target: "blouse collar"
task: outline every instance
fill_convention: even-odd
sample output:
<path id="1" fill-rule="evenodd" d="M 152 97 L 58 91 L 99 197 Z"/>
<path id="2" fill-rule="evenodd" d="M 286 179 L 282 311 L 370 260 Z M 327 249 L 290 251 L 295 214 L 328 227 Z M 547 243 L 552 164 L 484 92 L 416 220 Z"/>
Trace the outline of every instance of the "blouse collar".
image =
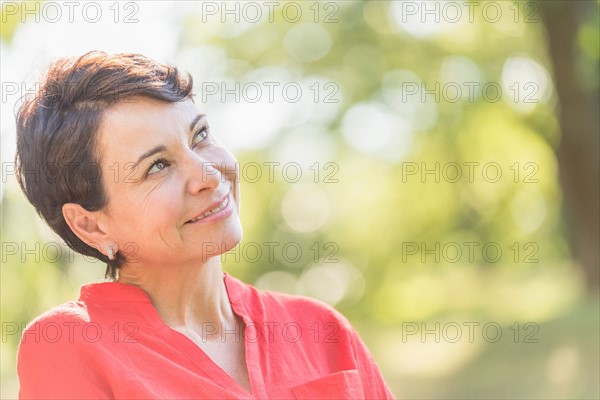
<path id="1" fill-rule="evenodd" d="M 150 298 L 144 290 L 136 286 L 119 282 L 98 282 L 81 286 L 79 300 L 85 303 L 120 302 L 135 302 L 150 303 Z"/>
<path id="2" fill-rule="evenodd" d="M 119 282 L 98 282 L 81 286 L 79 300 L 85 303 L 120 302 L 128 302 L 151 303 L 149 296 L 144 290 L 136 286 Z M 224 279 L 230 302 L 237 305 L 240 303 L 246 288 L 243 283 L 230 275 L 224 272 Z"/>

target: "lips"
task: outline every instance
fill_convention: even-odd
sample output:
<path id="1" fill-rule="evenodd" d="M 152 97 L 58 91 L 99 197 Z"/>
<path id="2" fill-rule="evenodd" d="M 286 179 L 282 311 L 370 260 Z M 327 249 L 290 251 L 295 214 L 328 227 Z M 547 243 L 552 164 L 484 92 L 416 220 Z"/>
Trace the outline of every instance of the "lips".
<path id="1" fill-rule="evenodd" d="M 196 222 L 203 219 L 224 209 L 228 206 L 230 199 L 229 191 L 224 198 L 208 207 L 207 209 L 185 223 Z"/>

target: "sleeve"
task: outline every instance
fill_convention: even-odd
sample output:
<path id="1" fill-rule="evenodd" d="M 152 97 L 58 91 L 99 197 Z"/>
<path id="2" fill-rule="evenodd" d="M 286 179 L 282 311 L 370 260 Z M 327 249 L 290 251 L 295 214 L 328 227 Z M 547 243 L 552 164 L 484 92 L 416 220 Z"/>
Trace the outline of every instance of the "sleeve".
<path id="1" fill-rule="evenodd" d="M 355 330 L 351 327 L 352 337 L 352 346 L 361 380 L 363 384 L 365 399 L 395 399 L 393 394 L 386 384 L 382 375 L 375 361 L 367 348 Z"/>
<path id="2" fill-rule="evenodd" d="M 17 371 L 20 385 L 19 394 L 19 399 L 107 399 L 113 397 L 109 390 L 102 380 L 96 369 L 84 350 L 85 343 L 81 343 L 73 339 L 73 330 L 68 328 L 73 325 L 74 321 L 63 321 L 55 319 L 41 319 L 30 323 L 24 331 L 19 346 L 17 358 Z"/>

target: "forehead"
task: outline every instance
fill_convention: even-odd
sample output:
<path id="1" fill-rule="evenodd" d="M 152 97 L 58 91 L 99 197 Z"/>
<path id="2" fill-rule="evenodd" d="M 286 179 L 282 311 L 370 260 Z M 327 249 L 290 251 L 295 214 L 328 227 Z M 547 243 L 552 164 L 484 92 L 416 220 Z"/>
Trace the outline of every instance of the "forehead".
<path id="1" fill-rule="evenodd" d="M 126 101 L 122 101 L 109 108 L 104 114 L 101 129 L 109 128 L 107 129 L 117 130 L 123 134 L 131 131 L 135 131 L 139 128 L 145 128 L 158 125 L 163 126 L 171 126 L 175 123 L 174 128 L 185 125 L 190 125 L 187 119 L 192 118 L 198 113 L 194 103 L 189 99 L 183 101 L 171 103 L 142 97 L 136 97 Z"/>
<path id="2" fill-rule="evenodd" d="M 106 161 L 112 160 L 117 161 L 139 155 L 155 145 L 167 145 L 166 141 L 180 139 L 188 134 L 190 124 L 199 113 L 194 103 L 189 99 L 184 101 L 171 103 L 145 98 L 132 98 L 127 101 L 123 101 L 113 106 L 105 112 L 98 132 L 97 141 L 100 159 Z"/>

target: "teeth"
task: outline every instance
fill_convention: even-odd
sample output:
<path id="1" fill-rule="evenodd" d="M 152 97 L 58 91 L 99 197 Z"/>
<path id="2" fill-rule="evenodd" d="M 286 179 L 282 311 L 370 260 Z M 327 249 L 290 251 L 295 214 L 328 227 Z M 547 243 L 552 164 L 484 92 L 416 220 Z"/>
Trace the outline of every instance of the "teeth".
<path id="1" fill-rule="evenodd" d="M 202 215 L 198 217 L 191 220 L 190 221 L 190 222 L 194 222 L 209 216 L 220 211 L 225 208 L 228 204 L 229 200 L 228 196 L 221 204 L 213 209 L 208 211 Z"/>

